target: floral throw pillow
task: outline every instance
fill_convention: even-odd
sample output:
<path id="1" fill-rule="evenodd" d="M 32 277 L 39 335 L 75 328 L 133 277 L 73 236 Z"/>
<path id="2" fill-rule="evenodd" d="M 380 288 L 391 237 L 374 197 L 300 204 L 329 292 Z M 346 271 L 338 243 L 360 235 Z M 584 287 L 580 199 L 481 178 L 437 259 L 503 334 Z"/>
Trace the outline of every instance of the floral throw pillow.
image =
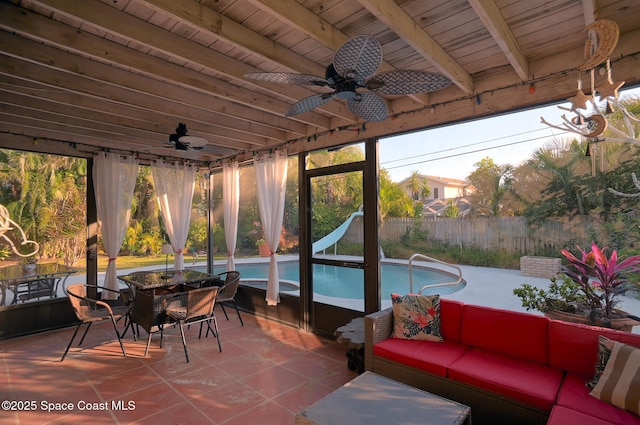
<path id="1" fill-rule="evenodd" d="M 608 361 L 610 357 L 614 345 L 613 341 L 601 335 L 600 334 L 598 342 L 598 358 L 595 367 L 594 375 L 591 381 L 586 383 L 587 387 L 593 389 L 597 384 L 600 379 Z"/>
<path id="2" fill-rule="evenodd" d="M 440 300 L 439 295 L 405 295 L 391 294 L 393 317 L 393 329 L 392 338 L 434 341 L 440 342 L 443 341 L 440 330 Z"/>

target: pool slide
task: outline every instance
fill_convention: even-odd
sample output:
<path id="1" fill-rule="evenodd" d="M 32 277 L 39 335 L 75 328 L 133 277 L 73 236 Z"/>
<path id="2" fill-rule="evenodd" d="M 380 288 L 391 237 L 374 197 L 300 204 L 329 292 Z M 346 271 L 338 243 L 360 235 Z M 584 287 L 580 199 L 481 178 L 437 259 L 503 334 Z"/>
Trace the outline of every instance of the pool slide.
<path id="1" fill-rule="evenodd" d="M 320 251 L 323 251 L 329 247 L 337 243 L 343 236 L 346 232 L 354 218 L 363 215 L 363 211 L 356 211 L 349 216 L 344 222 L 333 231 L 324 237 L 317 241 L 312 244 L 312 253 L 314 254 Z"/>

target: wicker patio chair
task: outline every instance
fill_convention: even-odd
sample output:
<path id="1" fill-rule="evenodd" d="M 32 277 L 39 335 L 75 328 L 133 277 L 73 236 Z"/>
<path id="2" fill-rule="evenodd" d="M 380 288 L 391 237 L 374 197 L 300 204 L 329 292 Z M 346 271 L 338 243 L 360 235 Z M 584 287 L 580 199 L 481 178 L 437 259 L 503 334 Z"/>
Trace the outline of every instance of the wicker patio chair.
<path id="1" fill-rule="evenodd" d="M 104 291 L 109 291 L 119 293 L 118 291 L 93 285 L 75 284 L 69 286 L 66 290 L 68 298 L 77 317 L 80 322 L 76 328 L 69 343 L 64 352 L 60 361 L 63 361 L 71 346 L 76 336 L 78 331 L 83 324 L 88 324 L 78 345 L 81 346 L 89 329 L 93 323 L 108 320 L 112 322 L 117 337 L 124 356 L 126 356 L 125 348 L 122 342 L 121 336 L 117 328 L 117 322 L 128 314 L 130 307 L 126 305 L 121 307 L 112 307 L 107 303 L 103 301 L 89 298 L 87 295 L 87 288 L 92 287 Z"/>
<path id="2" fill-rule="evenodd" d="M 240 315 L 235 298 L 239 284 L 240 278 L 240 273 L 237 271 L 229 271 L 218 274 L 220 278 L 225 277 L 224 285 L 220 287 L 217 298 L 217 303 L 220 305 L 227 320 L 229 320 L 228 316 L 224 307 L 224 304 L 233 304 L 242 326 L 243 326 L 243 321 Z"/>
<path id="3" fill-rule="evenodd" d="M 140 290 L 136 291 L 136 295 L 131 313 L 131 322 L 137 326 L 141 327 L 148 333 L 148 337 L 144 355 L 147 356 L 153 334 L 160 331 L 160 348 L 162 348 L 163 334 L 163 326 L 171 321 L 167 316 L 164 310 L 166 305 L 165 300 L 171 299 L 169 307 L 179 306 L 184 305 L 186 298 L 186 294 L 178 294 L 167 291 L 165 293 L 161 288 L 154 291 L 144 291 Z"/>
<path id="4" fill-rule="evenodd" d="M 201 337 L 203 323 L 207 325 L 207 334 L 210 330 L 216 338 L 218 343 L 220 353 L 222 350 L 217 323 L 214 312 L 215 303 L 219 288 L 215 286 L 212 286 L 193 290 L 186 292 L 186 305 L 174 307 L 166 307 L 165 312 L 168 317 L 176 321 L 180 328 L 181 335 L 187 364 L 189 361 L 186 340 L 184 332 L 184 327 L 194 324 L 200 323 L 198 338 Z M 163 302 L 166 304 L 172 302 L 170 297 Z M 210 324 L 213 320 L 214 329 L 211 328 Z"/>

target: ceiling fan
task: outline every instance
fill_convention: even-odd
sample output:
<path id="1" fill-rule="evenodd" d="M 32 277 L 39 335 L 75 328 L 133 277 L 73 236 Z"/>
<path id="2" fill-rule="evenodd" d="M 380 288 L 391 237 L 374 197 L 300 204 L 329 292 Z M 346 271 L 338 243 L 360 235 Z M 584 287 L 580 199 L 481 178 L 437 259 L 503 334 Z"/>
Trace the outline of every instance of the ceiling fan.
<path id="1" fill-rule="evenodd" d="M 208 140 L 204 138 L 195 136 L 189 136 L 187 131 L 186 124 L 182 123 L 179 123 L 175 133 L 169 136 L 169 142 L 173 144 L 176 150 L 186 150 L 190 148 L 195 149 L 202 149 L 208 144 Z"/>
<path id="2" fill-rule="evenodd" d="M 200 160 L 209 156 L 227 156 L 237 154 L 238 150 L 214 144 L 209 144 L 208 140 L 202 137 L 188 135 L 186 124 L 179 122 L 174 134 L 170 134 L 168 145 L 173 147 L 177 156 L 184 158 L 196 160 Z M 167 148 L 159 148 L 158 151 L 163 151 Z"/>
<path id="3" fill-rule="evenodd" d="M 404 95 L 435 91 L 448 87 L 452 82 L 445 76 L 428 72 L 411 70 L 393 70 L 373 75 L 382 63 L 382 49 L 380 43 L 372 37 L 364 35 L 349 39 L 336 51 L 333 61 L 326 69 L 325 78 L 300 73 L 251 73 L 244 76 L 252 79 L 280 83 L 326 87 L 334 90 L 330 93 L 313 95 L 303 99 L 291 106 L 284 115 L 292 116 L 307 112 L 324 104 L 332 99 L 345 99 L 349 110 L 357 116 L 367 121 L 378 122 L 385 120 L 388 113 L 386 103 L 377 93 L 384 95 Z M 358 92 L 362 87 L 370 91 Z"/>

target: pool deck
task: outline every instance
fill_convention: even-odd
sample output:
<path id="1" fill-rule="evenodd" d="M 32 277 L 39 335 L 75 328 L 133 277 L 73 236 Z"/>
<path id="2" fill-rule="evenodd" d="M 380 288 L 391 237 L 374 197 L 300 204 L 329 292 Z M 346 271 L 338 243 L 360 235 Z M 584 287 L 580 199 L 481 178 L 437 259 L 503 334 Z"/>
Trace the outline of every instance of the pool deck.
<path id="1" fill-rule="evenodd" d="M 513 290 L 519 287 L 525 282 L 541 288 L 546 289 L 550 283 L 550 279 L 525 276 L 518 270 L 503 269 L 458 265 L 467 284 L 464 288 L 457 292 L 443 296 L 449 299 L 457 300 L 467 303 L 522 312 L 526 311 L 521 305 L 520 300 L 513 294 Z M 618 308 L 640 317 L 640 300 L 632 296 L 619 296 L 620 302 Z M 236 258 L 236 264 L 262 262 L 268 262 L 269 258 Z M 214 262 L 214 272 L 221 272 L 225 270 L 227 260 L 219 260 Z M 67 284 L 86 281 L 84 275 L 73 275 L 68 278 Z M 202 267 L 207 265 L 204 261 L 195 263 L 187 260 L 184 267 Z M 278 261 L 297 260 L 299 256 L 283 255 L 278 257 Z M 390 299 L 383 299 L 382 304 L 383 309 L 390 306 Z M 105 273 L 99 273 L 98 279 L 101 284 Z M 118 275 L 126 274 L 127 270 L 118 270 Z M 634 328 L 634 333 L 640 333 L 640 326 Z M 416 262 L 420 264 L 433 266 L 433 263 Z M 335 304 L 348 306 L 349 303 L 338 302 Z M 158 266 L 144 268 L 147 269 L 160 269 Z M 333 302 L 338 300 L 332 299 L 327 301 Z M 451 271 L 450 269 L 442 268 L 442 270 Z M 531 311 L 530 313 L 537 314 L 541 313 Z M 389 260 L 395 263 L 399 260 Z"/>
<path id="2" fill-rule="evenodd" d="M 527 283 L 546 290 L 551 282 L 546 278 L 523 276 L 520 270 L 502 269 L 461 265 L 455 265 L 462 270 L 462 275 L 467 283 L 465 287 L 459 291 L 443 296 L 448 299 L 458 300 L 465 303 L 474 304 L 514 311 L 527 312 L 522 306 L 519 298 L 513 294 L 513 290 Z M 627 295 L 618 297 L 621 302 L 617 307 L 635 316 L 640 316 L 640 299 Z M 433 266 L 451 273 L 451 268 L 439 267 L 433 263 L 415 262 L 419 265 Z M 284 255 L 278 258 L 284 261 L 298 259 L 298 256 L 288 256 Z M 390 299 L 382 299 L 382 308 L 390 307 Z M 238 259 L 235 263 L 250 262 L 255 262 L 257 259 Z M 633 333 L 640 333 L 640 327 L 634 327 Z M 399 260 L 388 260 L 392 262 L 407 262 Z M 530 311 L 529 313 L 536 314 L 542 313 Z M 213 266 L 220 266 L 216 261 Z M 259 259 L 264 262 L 269 259 Z"/>

